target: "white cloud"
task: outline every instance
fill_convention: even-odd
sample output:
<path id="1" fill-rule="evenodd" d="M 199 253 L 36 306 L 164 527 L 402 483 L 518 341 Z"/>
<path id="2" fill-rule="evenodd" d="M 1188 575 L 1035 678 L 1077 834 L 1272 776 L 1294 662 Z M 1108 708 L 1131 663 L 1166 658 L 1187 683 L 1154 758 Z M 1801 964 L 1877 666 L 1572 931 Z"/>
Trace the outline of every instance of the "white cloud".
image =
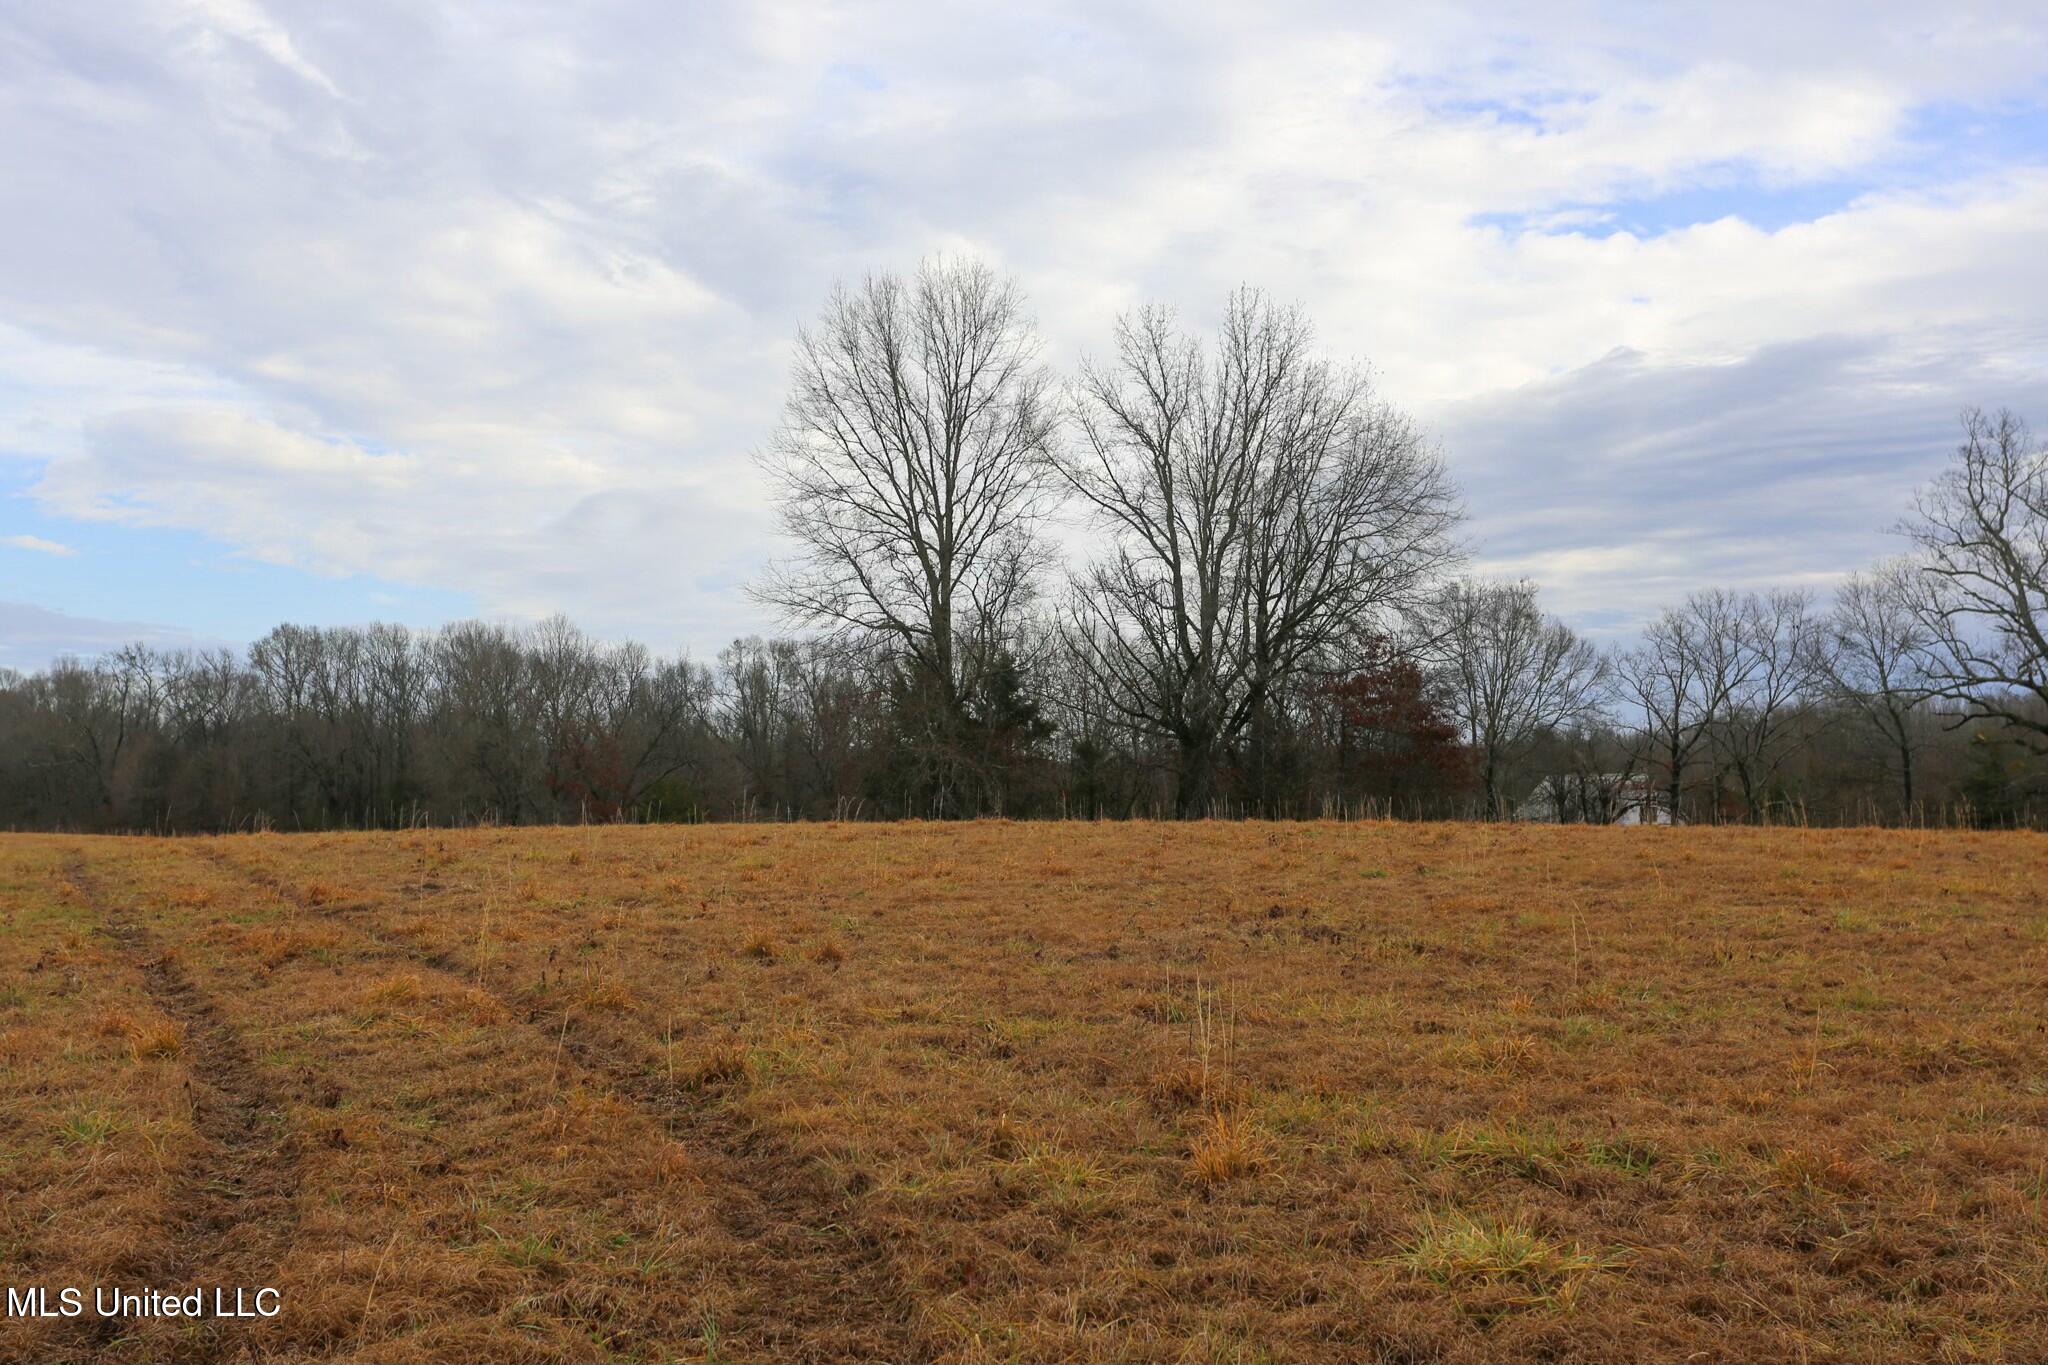
<path id="1" fill-rule="evenodd" d="M 774 425 L 793 331 L 835 279 L 945 249 L 976 250 L 1021 276 L 1059 362 L 1104 343 L 1113 312 L 1144 297 L 1174 301 L 1197 323 L 1241 280 L 1308 302 L 1331 349 L 1370 356 L 1388 392 L 1439 429 L 1473 503 L 1482 560 L 1553 582 L 1552 603 L 1617 624 L 1702 579 L 1824 575 L 1852 567 L 1935 457 L 1957 404 L 2048 399 L 2048 152 L 1929 157 L 1929 119 L 2041 111 L 2048 27 L 2024 6 L 1660 10 L 1655 32 L 1567 5 L 1520 23 L 1492 8 L 1359 17 L 1351 7 L 1058 6 L 1009 14 L 883 6 L 542 8 L 473 4 L 136 3 L 44 8 L 0 24 L 0 471 L 24 462 L 46 513 L 206 533 L 251 560 L 465 591 L 489 614 L 568 610 L 600 629 L 704 646 L 763 621 L 736 589 L 768 553 L 771 521 L 747 457 Z M 1728 211 L 1651 237 L 1613 231 L 1620 201 L 1712 192 Z M 1835 185 L 1838 198 L 1774 232 L 1743 213 L 1744 197 Z"/>
<path id="2" fill-rule="evenodd" d="M 1897 547 L 1890 534 L 1914 486 L 1932 475 L 1956 439 L 1955 408 L 1961 394 L 1996 403 L 2025 392 L 2045 396 L 2037 376 L 2028 390 L 1970 351 L 1961 332 L 1909 336 L 1824 337 L 1764 347 L 1736 361 L 1662 365 L 1640 352 L 1623 350 L 1564 375 L 1443 408 L 1442 425 L 1467 477 L 1479 567 L 1490 573 L 1531 576 L 1545 585 L 1548 604 L 1604 631 L 1620 631 L 1699 587 L 1825 586 Z"/>
<path id="3" fill-rule="evenodd" d="M 0 545 L 26 551 L 60 557 L 73 557 L 76 553 L 75 549 L 62 543 L 27 534 L 0 536 Z"/>
<path id="4" fill-rule="evenodd" d="M 193 40 L 204 49 L 210 40 L 223 37 L 247 43 L 279 66 L 329 94 L 339 94 L 330 78 L 302 58 L 285 29 L 276 24 L 255 0 L 185 0 L 180 7 L 193 22 Z"/>

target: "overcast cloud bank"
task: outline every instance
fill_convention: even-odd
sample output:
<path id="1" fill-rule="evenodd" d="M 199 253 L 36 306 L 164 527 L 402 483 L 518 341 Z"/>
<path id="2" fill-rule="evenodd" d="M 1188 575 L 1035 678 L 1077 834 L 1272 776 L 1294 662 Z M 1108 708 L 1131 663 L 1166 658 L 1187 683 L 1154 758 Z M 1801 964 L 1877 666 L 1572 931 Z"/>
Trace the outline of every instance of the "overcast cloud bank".
<path id="1" fill-rule="evenodd" d="M 316 4 L 191 1 L 43 7 L 0 23 L 0 492 L 0 664 L 106 647 L 109 631 L 246 640 L 275 621 L 571 614 L 600 632 L 704 650 L 767 623 L 740 589 L 779 548 L 752 455 L 777 421 L 793 333 L 835 281 L 937 252 L 973 252 L 1020 279 L 1058 365 L 1103 348 L 1118 310 L 1159 298 L 1204 325 L 1241 281 L 1308 304 L 1327 350 L 1369 358 L 1385 390 L 1438 434 L 1467 497 L 1478 564 L 1543 581 L 1547 605 L 1595 634 L 1626 632 L 1658 605 L 1702 585 L 1828 584 L 1891 547 L 1884 530 L 1947 452 L 1960 405 L 2011 406 L 2048 425 L 2048 24 L 2035 6 L 1711 8 L 1640 31 L 1597 10 L 1547 8 L 1522 23 L 1444 9 L 1363 29 L 1349 10 L 1075 6 L 1001 18 L 903 8 Z"/>

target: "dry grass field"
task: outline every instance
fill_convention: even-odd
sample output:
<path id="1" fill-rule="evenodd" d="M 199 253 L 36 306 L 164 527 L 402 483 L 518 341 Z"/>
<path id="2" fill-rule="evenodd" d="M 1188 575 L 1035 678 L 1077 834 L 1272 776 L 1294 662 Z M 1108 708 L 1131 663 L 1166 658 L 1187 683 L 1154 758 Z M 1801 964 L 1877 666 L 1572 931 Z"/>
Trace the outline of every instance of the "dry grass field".
<path id="1" fill-rule="evenodd" d="M 0 1281 L 13 1285 L 277 1286 L 285 1311 L 271 1321 L 0 1322 L 0 1359 L 1020 1358 L 2042 1360 L 2048 1345 L 2048 838 L 2011 833 L 1357 825 L 978 825 L 614 828 L 194 839 L 0 837 Z"/>

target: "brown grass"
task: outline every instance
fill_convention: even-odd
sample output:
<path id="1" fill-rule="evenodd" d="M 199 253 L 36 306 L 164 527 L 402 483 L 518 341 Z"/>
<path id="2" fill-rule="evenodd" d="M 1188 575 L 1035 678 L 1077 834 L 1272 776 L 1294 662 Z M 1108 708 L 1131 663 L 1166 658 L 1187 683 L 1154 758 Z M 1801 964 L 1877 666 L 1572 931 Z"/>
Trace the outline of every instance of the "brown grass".
<path id="1" fill-rule="evenodd" d="M 1571 1302 L 1586 1275 L 1625 1264 L 1625 1258 L 1615 1255 L 1603 1257 L 1543 1236 L 1526 1215 L 1476 1217 L 1458 1212 L 1443 1218 L 1426 1214 L 1416 1235 L 1389 1262 L 1448 1289 L 1506 1290 L 1493 1301 L 1521 1307 Z"/>
<path id="2" fill-rule="evenodd" d="M 130 1047 L 133 1055 L 139 1059 L 151 1058 L 170 1059 L 179 1057 L 184 1050 L 186 1030 L 184 1026 L 176 1021 L 165 1020 L 153 1024 L 137 1026 L 130 1034 Z"/>
<path id="3" fill-rule="evenodd" d="M 679 1074 L 682 1085 L 693 1089 L 745 1080 L 752 1072 L 751 1054 L 739 1039 L 721 1039 L 712 1041 L 694 1055 Z"/>
<path id="4" fill-rule="evenodd" d="M 9 1284 L 274 1283 L 286 1296 L 280 1319 L 227 1324 L 0 1322 L 0 1359 L 1437 1358 L 2012 1359 L 2048 1354 L 2048 838 L 2019 834 L 1334 825 L 957 825 L 584 829 L 158 839 L 0 838 L 0 1265 Z"/>
<path id="5" fill-rule="evenodd" d="M 1200 1185 L 1215 1185 L 1249 1176 L 1266 1164 L 1265 1145 L 1254 1120 L 1241 1111 L 1211 1113 L 1194 1138 L 1189 1160 L 1189 1176 Z"/>

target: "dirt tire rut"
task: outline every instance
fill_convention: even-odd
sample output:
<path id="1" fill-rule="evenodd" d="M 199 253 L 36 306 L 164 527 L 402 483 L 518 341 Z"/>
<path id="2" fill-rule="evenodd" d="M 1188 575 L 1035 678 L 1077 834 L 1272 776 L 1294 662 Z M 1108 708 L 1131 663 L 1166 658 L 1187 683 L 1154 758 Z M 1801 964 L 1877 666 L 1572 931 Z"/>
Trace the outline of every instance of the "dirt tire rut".
<path id="1" fill-rule="evenodd" d="M 67 879 L 99 916 L 105 932 L 137 970 L 153 1005 L 184 1028 L 183 1054 L 192 1075 L 188 1085 L 194 1125 L 204 1143 L 195 1165 L 178 1172 L 173 1225 L 162 1261 L 147 1268 L 150 1286 L 172 1289 L 257 1289 L 275 1281 L 271 1273 L 288 1253 L 296 1220 L 297 1165 L 281 1123 L 282 1105 L 222 1012 L 119 901 L 103 892 L 80 857 L 67 867 Z M 123 1358 L 136 1345 L 150 1358 L 229 1360 L 251 1352 L 249 1322 L 207 1318 L 196 1328 L 177 1319 L 128 1324 L 116 1318 L 94 1322 L 92 1347 L 112 1358 Z"/>
<path id="2" fill-rule="evenodd" d="M 755 1357 L 806 1360 L 913 1360 L 929 1355 L 913 1327 L 910 1299 L 882 1239 L 860 1225 L 850 1195 L 773 1131 L 749 1121 L 707 1093 L 688 1091 L 631 1064 L 613 1047 L 569 1018 L 536 1016 L 530 1002 L 456 953 L 428 952 L 335 906 L 316 904 L 282 879 L 204 843 L 195 850 L 213 863 L 324 921 L 345 926 L 387 954 L 485 990 L 602 1088 L 628 1098 L 659 1122 L 703 1169 L 718 1217 L 727 1234 L 761 1253 L 755 1320 L 721 1325 Z"/>

